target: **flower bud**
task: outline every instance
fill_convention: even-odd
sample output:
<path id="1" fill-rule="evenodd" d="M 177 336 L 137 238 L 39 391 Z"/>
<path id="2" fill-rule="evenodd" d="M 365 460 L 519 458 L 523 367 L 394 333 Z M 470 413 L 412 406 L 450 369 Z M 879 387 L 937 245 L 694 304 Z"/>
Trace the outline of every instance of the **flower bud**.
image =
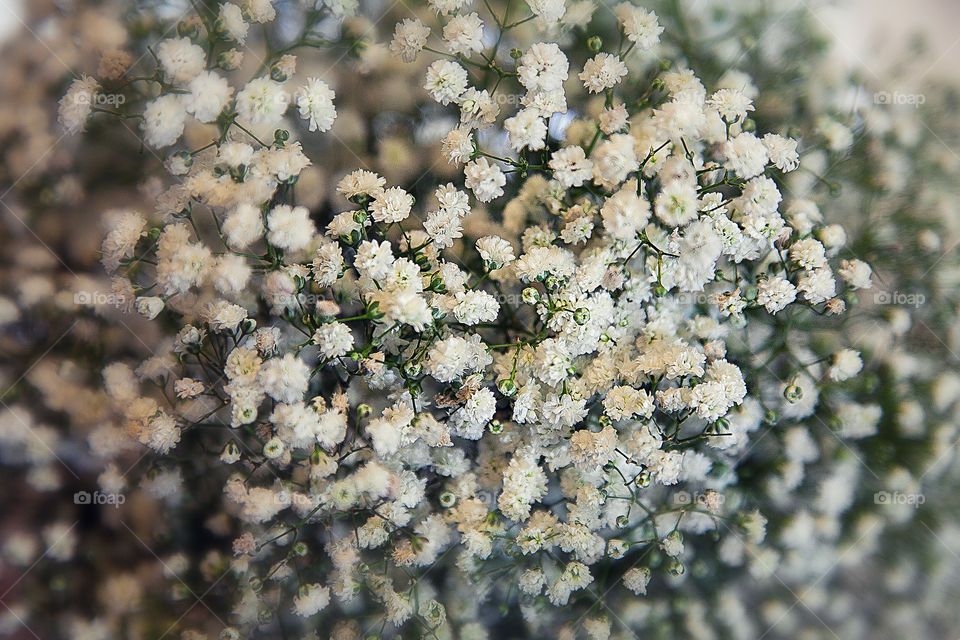
<path id="1" fill-rule="evenodd" d="M 784 389 L 783 395 L 786 400 L 792 404 L 797 402 L 803 398 L 803 390 L 796 384 L 790 384 Z"/>
<path id="2" fill-rule="evenodd" d="M 439 496 L 439 502 L 442 507 L 449 508 L 453 506 L 456 502 L 456 496 L 453 492 L 449 491 L 443 491 Z"/>
<path id="3" fill-rule="evenodd" d="M 534 287 L 527 287 L 523 289 L 521 296 L 524 303 L 532 306 L 536 304 L 540 301 L 541 297 L 539 291 Z"/>
<path id="4" fill-rule="evenodd" d="M 506 397 L 513 397 L 517 392 L 517 386 L 515 382 L 512 378 L 505 378 L 498 381 L 497 384 L 498 390 Z"/>
<path id="5" fill-rule="evenodd" d="M 285 448 L 284 444 L 280 439 L 275 437 L 265 443 L 263 447 L 263 455 L 269 459 L 275 459 L 280 457 L 283 453 Z"/>

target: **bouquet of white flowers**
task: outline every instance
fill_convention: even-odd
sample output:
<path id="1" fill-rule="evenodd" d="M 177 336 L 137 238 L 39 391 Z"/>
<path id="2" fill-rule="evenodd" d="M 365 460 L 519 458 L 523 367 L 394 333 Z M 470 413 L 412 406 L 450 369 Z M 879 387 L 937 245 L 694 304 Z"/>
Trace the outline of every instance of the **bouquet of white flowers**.
<path id="1" fill-rule="evenodd" d="M 16 190 L 39 220 L 63 220 L 62 204 L 79 202 L 107 227 L 94 264 L 33 258 L 17 266 L 35 280 L 0 306 L 9 333 L 43 311 L 44 291 L 59 292 L 43 333 L 19 339 L 35 364 L 16 369 L 0 421 L 0 453 L 34 491 L 76 490 L 74 503 L 42 521 L 42 556 L 35 533 L 17 532 L 2 549 L 11 565 L 56 561 L 69 568 L 46 597 L 25 598 L 10 610 L 14 627 L 95 579 L 96 608 L 64 613 L 50 628 L 67 637 L 221 637 L 629 638 L 638 636 L 753 637 L 834 631 L 849 638 L 872 633 L 844 580 L 889 570 L 870 558 L 883 541 L 927 531 L 949 548 L 956 524 L 923 519 L 927 480 L 951 488 L 957 376 L 936 354 L 958 337 L 928 329 L 954 323 L 956 257 L 923 251 L 953 237 L 916 227 L 939 224 L 917 201 L 941 202 L 957 167 L 919 144 L 919 115 L 868 107 L 848 115 L 829 100 L 806 106 L 799 96 L 835 96 L 850 83 L 793 64 L 797 51 L 820 64 L 805 13 L 731 5 L 725 14 L 692 16 L 676 2 L 648 9 L 630 4 L 439 0 L 396 7 L 255 0 L 190 6 L 172 20 L 163 6 L 140 6 L 118 19 L 99 9 L 62 27 L 97 42 L 96 73 L 80 57 L 56 107 L 58 126 L 75 137 L 75 183 L 37 190 L 57 168 Z M 883 589 L 908 589 L 926 557 L 905 550 Z M 736 57 L 727 46 L 743 34 L 777 32 L 778 23 L 797 32 Z M 127 158 L 127 168 L 84 167 L 84 147 Z M 127 566 L 101 559 L 111 530 Z M 923 185 L 900 179 L 912 164 L 931 168 Z M 929 629 L 953 629 L 955 613 L 941 610 Z M 102 514 L 94 524 L 72 514 L 93 506 Z M 904 250 L 896 237 L 907 232 L 921 250 Z"/>

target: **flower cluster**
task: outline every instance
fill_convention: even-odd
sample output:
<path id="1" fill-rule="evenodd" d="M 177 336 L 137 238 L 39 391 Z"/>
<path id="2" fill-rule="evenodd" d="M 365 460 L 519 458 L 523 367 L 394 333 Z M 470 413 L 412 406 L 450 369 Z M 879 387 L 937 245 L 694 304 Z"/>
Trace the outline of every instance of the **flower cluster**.
<path id="1" fill-rule="evenodd" d="M 60 127 L 73 134 L 132 122 L 165 177 L 142 179 L 142 204 L 108 207 L 98 257 L 116 310 L 74 314 L 94 333 L 135 322 L 139 342 L 76 362 L 30 370 L 27 382 L 50 410 L 67 413 L 103 494 L 135 492 L 170 518 L 135 541 L 152 554 L 137 571 L 113 572 L 98 589 L 106 617 L 69 620 L 72 637 L 110 637 L 125 626 L 164 579 L 180 591 L 191 571 L 221 600 L 197 617 L 166 622 L 187 637 L 401 637 L 498 638 L 500 619 L 515 623 L 525 637 L 630 637 L 634 631 L 668 629 L 752 637 L 790 617 L 793 599 L 774 600 L 763 585 L 818 585 L 821 573 L 885 529 L 860 511 L 868 472 L 888 491 L 918 492 L 923 466 L 893 465 L 869 444 L 889 428 L 898 447 L 935 441 L 938 465 L 957 429 L 927 429 L 927 414 L 949 422 L 957 376 L 930 365 L 921 343 L 900 346 L 917 314 L 871 306 L 889 285 L 908 287 L 906 265 L 889 281 L 872 273 L 889 258 L 856 217 L 861 208 L 826 196 L 856 181 L 827 161 L 848 156 L 890 192 L 910 192 L 858 153 L 863 124 L 779 103 L 767 70 L 718 72 L 697 57 L 684 15 L 619 4 L 607 24 L 590 2 L 472 3 L 442 0 L 402 11 L 379 44 L 355 2 L 327 2 L 308 9 L 252 0 L 201 8 L 170 33 L 133 45 L 149 53 L 136 63 L 121 41 L 104 52 L 97 71 L 68 82 L 56 110 Z M 2 458 L 29 462 L 29 486 L 52 491 L 65 440 L 17 403 L 0 415 Z M 330 47 L 383 85 L 384 106 L 371 106 L 355 80 L 299 52 Z M 77 532 L 59 517 L 41 531 L 46 555 L 63 563 L 77 558 Z M 4 543 L 4 557 L 29 567 L 38 542 L 25 535 Z M 287 11 L 303 10 L 297 32 L 271 47 Z M 382 142 L 374 163 L 356 143 L 368 126 Z M 0 305 L 11 325 L 28 301 Z M 759 614 L 746 611 L 751 597 L 771 599 Z M 263 29 L 266 55 L 247 47 Z M 929 408 L 909 394 L 918 387 L 931 397 Z M 891 215 L 888 232 L 911 225 Z"/>

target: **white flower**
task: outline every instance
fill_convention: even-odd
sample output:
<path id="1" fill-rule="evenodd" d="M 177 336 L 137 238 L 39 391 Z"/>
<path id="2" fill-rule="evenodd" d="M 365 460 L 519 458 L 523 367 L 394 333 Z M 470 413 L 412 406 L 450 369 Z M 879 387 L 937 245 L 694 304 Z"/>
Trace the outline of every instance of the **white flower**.
<path id="1" fill-rule="evenodd" d="M 624 586 L 636 595 L 645 595 L 647 591 L 647 587 L 650 577 L 650 570 L 645 567 L 635 567 L 628 570 L 624 575 L 622 579 Z"/>
<path id="2" fill-rule="evenodd" d="M 308 388 L 310 377 L 310 367 L 291 353 L 287 353 L 283 356 L 269 359 L 265 362 L 260 370 L 258 379 L 265 392 L 279 402 L 290 403 L 301 401 Z"/>
<path id="3" fill-rule="evenodd" d="M 818 241 L 811 238 L 806 238 L 798 241 L 791 246 L 790 251 L 790 259 L 804 269 L 816 269 L 824 266 L 827 264 L 824 246 Z"/>
<path id="4" fill-rule="evenodd" d="M 433 245 L 440 249 L 452 247 L 455 240 L 462 237 L 462 231 L 461 216 L 454 210 L 442 208 L 438 210 L 429 212 L 423 224 L 424 229 L 433 241 Z"/>
<path id="5" fill-rule="evenodd" d="M 119 215 L 113 214 L 114 218 L 112 228 L 105 238 L 101 245 L 101 261 L 108 273 L 114 272 L 119 265 L 120 261 L 132 257 L 135 248 L 140 238 L 145 235 L 146 219 L 137 212 L 119 212 Z"/>
<path id="6" fill-rule="evenodd" d="M 828 371 L 828 375 L 830 379 L 838 382 L 850 379 L 858 373 L 862 368 L 863 364 L 860 355 L 857 351 L 850 349 L 843 349 L 834 354 L 832 364 Z"/>
<path id="7" fill-rule="evenodd" d="M 309 120 L 309 131 L 328 131 L 332 126 L 337 114 L 333 101 L 335 94 L 326 83 L 319 79 L 311 77 L 307 79 L 306 84 L 299 89 L 296 95 L 296 100 L 301 118 Z"/>
<path id="8" fill-rule="evenodd" d="M 248 203 L 242 203 L 232 212 L 228 215 L 223 225 L 223 231 L 230 246 L 241 251 L 263 236 L 264 230 L 260 209 Z"/>
<path id="9" fill-rule="evenodd" d="M 725 164 L 741 177 L 747 179 L 758 175 L 762 173 L 768 161 L 766 148 L 761 140 L 751 133 L 741 133 L 723 144 L 722 149 L 727 159 Z"/>
<path id="10" fill-rule="evenodd" d="M 781 310 L 796 299 L 796 289 L 790 282 L 779 276 L 774 276 L 758 281 L 758 290 L 757 303 L 765 307 L 768 312 L 774 314 Z"/>
<path id="11" fill-rule="evenodd" d="M 521 84 L 529 91 L 549 91 L 561 89 L 563 82 L 567 79 L 569 65 L 566 57 L 557 44 L 540 42 L 532 45 L 519 60 L 517 68 L 518 78 Z"/>
<path id="12" fill-rule="evenodd" d="M 380 223 L 389 224 L 405 220 L 410 214 L 414 200 L 413 196 L 400 187 L 392 187 L 381 192 L 375 196 L 370 208 L 373 219 Z"/>
<path id="13" fill-rule="evenodd" d="M 434 99 L 441 104 L 446 105 L 457 100 L 467 87 L 467 73 L 465 69 L 455 62 L 448 60 L 438 60 L 431 64 L 427 70 L 424 88 L 431 93 Z"/>
<path id="14" fill-rule="evenodd" d="M 254 21 L 260 23 L 265 23 L 273 21 L 276 16 L 276 11 L 273 5 L 273 0 L 245 0 L 245 4 L 247 12 Z"/>
<path id="15" fill-rule="evenodd" d="M 476 128 L 485 129 L 494 123 L 500 112 L 499 107 L 486 90 L 479 91 L 471 86 L 460 96 L 459 101 L 461 112 L 461 126 L 469 129 Z"/>
<path id="16" fill-rule="evenodd" d="M 797 285 L 797 289 L 804 294 L 805 299 L 814 305 L 833 297 L 836 292 L 836 284 L 829 267 L 822 267 L 811 271 L 807 275 L 800 279 Z"/>
<path id="17" fill-rule="evenodd" d="M 746 118 L 748 112 L 754 110 L 752 100 L 740 91 L 733 89 L 723 88 L 714 93 L 707 102 L 711 106 L 729 123 L 734 123 Z"/>
<path id="18" fill-rule="evenodd" d="M 85 75 L 74 80 L 67 92 L 59 101 L 58 120 L 69 135 L 85 130 L 86 121 L 92 111 L 95 97 L 100 85 L 94 78 Z"/>
<path id="19" fill-rule="evenodd" d="M 394 34 L 390 46 L 391 53 L 398 56 L 405 62 L 410 63 L 415 61 L 426 43 L 430 33 L 430 28 L 425 26 L 418 18 L 407 18 L 396 24 Z"/>
<path id="20" fill-rule="evenodd" d="M 320 351 L 324 357 L 330 359 L 339 357 L 344 355 L 353 348 L 354 342 L 354 337 L 348 326 L 344 323 L 338 322 L 333 322 L 321 326 L 315 332 L 313 336 L 313 342 L 320 347 Z"/>
<path id="21" fill-rule="evenodd" d="M 476 13 L 456 15 L 447 23 L 443 30 L 443 37 L 447 42 L 447 50 L 453 54 L 462 54 L 468 57 L 474 52 L 482 51 L 483 22 Z"/>
<path id="22" fill-rule="evenodd" d="M 686 224 L 698 216 L 698 205 L 696 189 L 693 185 L 679 180 L 674 180 L 665 185 L 655 200 L 655 211 L 658 218 L 669 227 L 678 227 Z"/>
<path id="23" fill-rule="evenodd" d="M 780 136 L 776 134 L 767 133 L 763 138 L 763 143 L 767 151 L 770 161 L 779 169 L 784 172 L 789 172 L 795 170 L 799 165 L 799 156 L 797 150 L 798 141 Z"/>
<path id="24" fill-rule="evenodd" d="M 610 188 L 617 186 L 625 180 L 629 174 L 636 171 L 640 166 L 636 154 L 634 138 L 627 134 L 614 134 L 597 145 L 592 154 L 593 166 L 593 179 L 598 184 Z"/>
<path id="25" fill-rule="evenodd" d="M 627 75 L 627 67 L 618 56 L 605 53 L 599 53 L 594 57 L 586 62 L 583 71 L 578 75 L 585 88 L 591 93 L 598 93 L 613 87 L 620 82 L 623 77 Z"/>
<path id="26" fill-rule="evenodd" d="M 340 180 L 337 187 L 337 191 L 342 194 L 345 198 L 350 199 L 359 196 L 375 196 L 383 191 L 383 186 L 386 182 L 384 178 L 373 172 L 360 169 L 350 173 Z"/>
<path id="27" fill-rule="evenodd" d="M 872 269 L 866 262 L 857 259 L 851 260 L 842 260 L 840 268 L 838 271 L 839 275 L 854 289 L 869 289 L 873 286 L 871 281 Z"/>
<path id="28" fill-rule="evenodd" d="M 141 297 L 136 299 L 136 311 L 146 318 L 152 320 L 164 309 L 164 302 L 162 298 L 154 296 L 149 297 Z"/>
<path id="29" fill-rule="evenodd" d="M 555 22 L 561 20 L 564 16 L 566 12 L 565 0 L 527 0 L 527 3 L 532 13 L 541 19 L 548 22 Z"/>
<path id="30" fill-rule="evenodd" d="M 319 612 L 329 604 L 330 600 L 330 589 L 317 583 L 303 585 L 299 588 L 295 597 L 293 609 L 294 613 L 303 617 L 309 617 Z"/>
<path id="31" fill-rule="evenodd" d="M 546 124 L 537 111 L 525 107 L 514 116 L 505 120 L 504 127 L 508 134 L 511 147 L 516 151 L 519 151 L 526 146 L 531 150 L 544 149 L 547 132 Z"/>
<path id="32" fill-rule="evenodd" d="M 270 211 L 267 220 L 268 234 L 267 238 L 270 243 L 279 248 L 292 251 L 304 250 L 311 243 L 316 230 L 308 209 L 302 206 L 292 207 L 288 205 L 279 205 Z"/>
<path id="33" fill-rule="evenodd" d="M 553 171 L 553 176 L 564 188 L 578 187 L 591 177 L 593 170 L 593 163 L 586 156 L 582 146 L 569 146 L 558 150 L 552 155 L 548 165 Z"/>
<path id="34" fill-rule="evenodd" d="M 311 270 L 316 284 L 321 287 L 332 285 L 340 276 L 344 264 L 342 252 L 339 244 L 335 242 L 323 241 L 317 249 L 311 264 Z"/>
<path id="35" fill-rule="evenodd" d="M 191 80 L 187 86 L 190 93 L 184 96 L 183 103 L 186 111 L 194 115 L 200 122 L 210 122 L 216 120 L 234 92 L 226 79 L 211 71 L 204 71 Z"/>
<path id="36" fill-rule="evenodd" d="M 648 223 L 650 215 L 650 208 L 647 200 L 637 195 L 636 181 L 632 179 L 625 183 L 623 187 L 605 201 L 601 208 L 600 212 L 605 230 L 614 238 L 628 240 L 635 238 L 637 233 Z"/>
<path id="37" fill-rule="evenodd" d="M 663 32 L 663 28 L 659 25 L 657 15 L 653 12 L 635 6 L 627 1 L 615 6 L 615 12 L 627 38 L 631 42 L 635 43 L 640 50 L 650 49 L 659 42 L 659 35 Z"/>
<path id="38" fill-rule="evenodd" d="M 484 156 L 468 163 L 464 170 L 466 179 L 465 181 L 466 187 L 472 190 L 480 202 L 487 202 L 503 195 L 503 187 L 506 183 L 506 178 L 499 166 L 495 164 L 491 165 Z"/>
<path id="39" fill-rule="evenodd" d="M 498 269 L 509 265 L 515 258 L 513 247 L 510 243 L 502 238 L 495 236 L 485 236 L 477 240 L 476 247 L 481 257 L 490 269 Z"/>
<path id="40" fill-rule="evenodd" d="M 248 32 L 249 26 L 244 19 L 241 8 L 235 4 L 229 2 L 220 4 L 218 18 L 218 23 L 221 27 L 224 34 L 231 40 L 239 44 L 244 44 Z"/>
<path id="41" fill-rule="evenodd" d="M 492 295 L 484 291 L 478 290 L 472 290 L 455 294 L 456 303 L 453 309 L 454 315 L 458 321 L 467 325 L 474 325 L 482 322 L 491 323 L 497 319 L 500 305 Z"/>
<path id="42" fill-rule="evenodd" d="M 267 77 L 259 77 L 250 81 L 238 94 L 236 103 L 239 117 L 251 123 L 263 123 L 274 124 L 279 122 L 287 108 L 290 98 L 280 83 L 274 81 Z"/>
<path id="43" fill-rule="evenodd" d="M 180 137 L 184 129 L 186 114 L 181 97 L 176 94 L 165 94 L 148 103 L 144 111 L 143 126 L 146 142 L 152 146 L 160 148 L 174 144 Z"/>
<path id="44" fill-rule="evenodd" d="M 359 5 L 359 0 L 324 0 L 324 4 L 329 8 L 334 16 L 341 19 L 345 17 L 354 15 Z"/>
<path id="45" fill-rule="evenodd" d="M 379 242 L 375 241 L 364 241 L 358 248 L 355 262 L 355 266 L 360 273 L 374 280 L 382 280 L 388 275 L 394 262 L 394 258 L 389 241 Z"/>
<path id="46" fill-rule="evenodd" d="M 166 79 L 183 87 L 204 70 L 206 62 L 206 56 L 204 51 L 200 46 L 193 44 L 189 38 L 181 37 L 182 38 L 165 39 L 157 45 L 156 53 L 160 67 Z"/>
<path id="47" fill-rule="evenodd" d="M 471 130 L 467 127 L 456 127 L 449 132 L 444 138 L 442 144 L 442 153 L 449 163 L 454 164 L 461 164 L 467 162 L 470 158 L 474 150 Z"/>

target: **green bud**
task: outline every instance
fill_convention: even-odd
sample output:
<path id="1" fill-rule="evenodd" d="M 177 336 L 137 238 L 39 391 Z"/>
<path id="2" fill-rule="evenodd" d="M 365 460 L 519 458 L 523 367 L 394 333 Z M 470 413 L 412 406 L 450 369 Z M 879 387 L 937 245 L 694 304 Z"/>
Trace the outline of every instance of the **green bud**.
<path id="1" fill-rule="evenodd" d="M 353 214 L 353 220 L 358 224 L 364 224 L 367 218 L 367 213 L 363 210 L 356 210 Z"/>
<path id="2" fill-rule="evenodd" d="M 678 576 L 685 574 L 685 568 L 682 562 L 674 558 L 667 566 L 667 570 L 671 575 Z"/>
<path id="3" fill-rule="evenodd" d="M 515 382 L 512 378 L 505 378 L 498 381 L 497 384 L 498 390 L 506 397 L 513 397 L 517 392 L 517 386 Z"/>
<path id="4" fill-rule="evenodd" d="M 636 486 L 643 488 L 650 486 L 652 480 L 650 472 L 647 470 L 642 470 L 636 477 Z"/>
<path id="5" fill-rule="evenodd" d="M 495 419 L 488 422 L 488 427 L 491 433 L 498 434 L 502 433 L 504 427 L 500 420 Z"/>
<path id="6" fill-rule="evenodd" d="M 514 59 L 518 59 L 523 56 L 523 52 L 518 48 L 512 48 L 509 53 L 510 57 Z"/>
<path id="7" fill-rule="evenodd" d="M 306 556 L 309 550 L 305 542 L 300 541 L 295 543 L 292 549 L 293 553 L 299 557 L 303 557 Z"/>
<path id="8" fill-rule="evenodd" d="M 179 36 L 182 37 L 193 38 L 197 33 L 197 23 L 190 19 L 180 21 L 177 25 L 177 31 Z"/>
<path id="9" fill-rule="evenodd" d="M 772 426 L 778 423 L 779 417 L 776 411 L 769 409 L 765 412 L 764 419 L 763 417 L 765 423 Z"/>
<path id="10" fill-rule="evenodd" d="M 588 309 L 584 307 L 580 307 L 575 310 L 574 315 L 574 319 L 577 324 L 581 326 L 585 325 L 589 321 L 590 317 L 590 313 Z"/>
<path id="11" fill-rule="evenodd" d="M 591 36 L 587 41 L 587 45 L 589 50 L 593 53 L 599 52 L 602 46 L 602 41 L 600 37 L 596 36 Z"/>
<path id="12" fill-rule="evenodd" d="M 412 361 L 408 361 L 403 365 L 403 369 L 406 376 L 415 378 L 419 376 L 422 372 L 422 366 L 420 363 Z"/>
<path id="13" fill-rule="evenodd" d="M 385 316 L 384 312 L 380 310 L 379 302 L 373 301 L 368 305 L 366 310 L 366 314 L 370 319 L 375 320 L 380 320 Z"/>
<path id="14" fill-rule="evenodd" d="M 230 441 L 223 447 L 221 455 L 223 457 L 227 457 L 232 459 L 236 459 L 240 457 L 240 452 L 239 448 L 235 442 Z"/>
<path id="15" fill-rule="evenodd" d="M 522 292 L 522 299 L 524 303 L 532 306 L 536 304 L 540 301 L 541 297 L 539 291 L 534 287 L 525 287 Z"/>
<path id="16" fill-rule="evenodd" d="M 276 129 L 274 133 L 274 142 L 276 146 L 283 146 L 283 143 L 289 140 L 290 135 L 288 131 L 284 129 Z"/>
<path id="17" fill-rule="evenodd" d="M 369 405 L 364 403 L 357 406 L 357 415 L 359 419 L 363 419 L 368 418 L 372 411 L 372 407 Z"/>
<path id="18" fill-rule="evenodd" d="M 456 496 L 453 492 L 449 491 L 445 491 L 440 494 L 439 498 L 439 502 L 441 506 L 445 508 L 449 508 L 453 506 L 456 502 Z"/>
<path id="19" fill-rule="evenodd" d="M 667 290 L 662 284 L 658 284 L 654 290 L 654 295 L 659 298 L 663 297 L 667 294 Z"/>
<path id="20" fill-rule="evenodd" d="M 443 294 L 447 290 L 443 279 L 441 274 L 438 273 L 431 276 L 430 284 L 428 289 Z"/>
<path id="21" fill-rule="evenodd" d="M 560 279 L 553 275 L 548 275 L 544 280 L 544 284 L 548 290 L 554 290 L 560 287 Z"/>
<path id="22" fill-rule="evenodd" d="M 616 525 L 621 528 L 627 527 L 629 524 L 629 517 L 626 515 L 619 515 L 616 519 Z"/>
<path id="23" fill-rule="evenodd" d="M 273 438 L 265 443 L 263 447 L 263 455 L 271 460 L 279 457 L 283 454 L 285 447 L 282 441 L 278 438 Z"/>
<path id="24" fill-rule="evenodd" d="M 797 384 L 790 384 L 785 389 L 783 393 L 784 398 L 790 403 L 793 404 L 797 402 L 803 398 L 803 391 Z"/>

